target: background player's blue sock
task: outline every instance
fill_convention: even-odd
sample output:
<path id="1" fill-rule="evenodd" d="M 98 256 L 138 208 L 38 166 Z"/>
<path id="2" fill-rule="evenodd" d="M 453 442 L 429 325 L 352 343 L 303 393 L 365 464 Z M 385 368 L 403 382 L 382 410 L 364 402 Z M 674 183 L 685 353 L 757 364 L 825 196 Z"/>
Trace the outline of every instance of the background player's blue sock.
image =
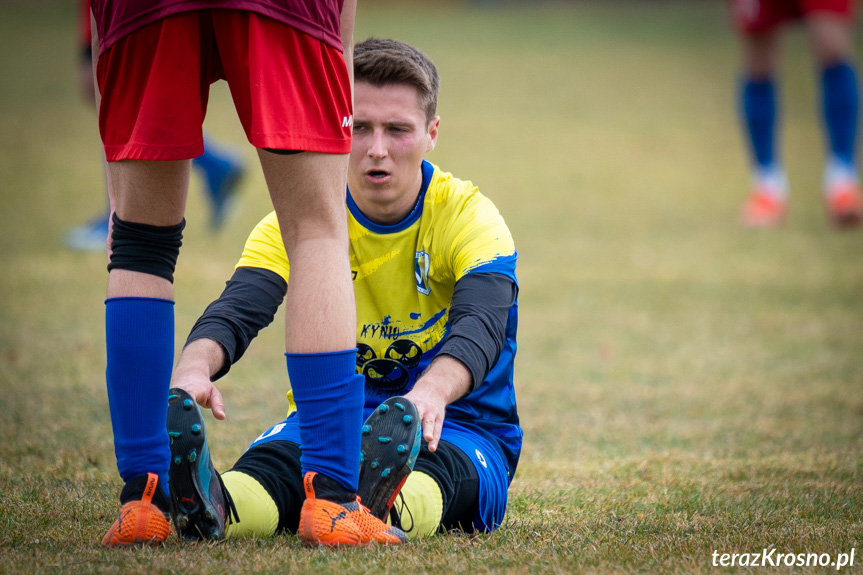
<path id="1" fill-rule="evenodd" d="M 162 489 L 168 494 L 168 471 L 170 463 L 170 449 L 166 426 L 169 388 L 173 365 L 174 343 L 174 301 L 150 298 L 121 297 L 106 299 L 107 387 L 118 470 L 123 480 L 127 482 L 133 477 L 148 473 L 158 473 Z"/>
<path id="2" fill-rule="evenodd" d="M 358 486 L 359 462 L 364 396 L 364 377 L 356 373 L 356 349 L 342 351 L 313 354 L 286 354 L 287 366 L 297 410 L 302 447 L 301 464 L 303 473 L 315 471 L 335 480 L 351 492 L 355 492 Z"/>
<path id="3" fill-rule="evenodd" d="M 743 82 L 741 98 L 741 110 L 746 128 L 752 154 L 758 167 L 762 169 L 773 169 L 777 163 L 775 152 L 775 140 L 777 109 L 776 92 L 774 83 L 771 78 L 760 80 L 748 79 Z"/>
<path id="4" fill-rule="evenodd" d="M 243 164 L 239 157 L 227 149 L 216 144 L 204 134 L 204 153 L 193 160 L 193 167 L 201 171 L 211 206 L 211 227 L 217 229 L 222 225 L 227 215 L 229 199 L 234 194 L 237 183 L 243 172 Z"/>
<path id="5" fill-rule="evenodd" d="M 846 61 L 824 69 L 822 73 L 822 102 L 824 118 L 831 151 L 834 158 L 851 166 L 856 165 L 856 150 L 858 123 L 859 95 L 857 76 L 854 68 Z"/>
<path id="6" fill-rule="evenodd" d="M 208 136 L 204 135 L 204 153 L 200 156 L 193 159 L 193 166 L 203 172 L 205 176 L 210 175 L 216 176 L 228 171 L 234 166 L 234 160 L 233 156 L 219 146 Z M 214 190 L 208 190 L 212 194 Z"/>

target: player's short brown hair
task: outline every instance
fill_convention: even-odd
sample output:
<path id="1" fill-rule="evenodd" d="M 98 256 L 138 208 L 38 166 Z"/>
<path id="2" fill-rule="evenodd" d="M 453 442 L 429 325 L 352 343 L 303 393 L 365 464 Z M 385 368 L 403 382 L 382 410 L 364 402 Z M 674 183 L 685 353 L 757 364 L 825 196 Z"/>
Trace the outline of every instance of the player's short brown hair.
<path id="1" fill-rule="evenodd" d="M 421 107 L 425 110 L 428 123 L 435 117 L 439 85 L 439 75 L 432 61 L 423 52 L 401 41 L 371 37 L 356 45 L 354 49 L 354 77 L 356 82 L 366 82 L 378 87 L 390 84 L 404 84 L 412 86 L 417 90 Z"/>

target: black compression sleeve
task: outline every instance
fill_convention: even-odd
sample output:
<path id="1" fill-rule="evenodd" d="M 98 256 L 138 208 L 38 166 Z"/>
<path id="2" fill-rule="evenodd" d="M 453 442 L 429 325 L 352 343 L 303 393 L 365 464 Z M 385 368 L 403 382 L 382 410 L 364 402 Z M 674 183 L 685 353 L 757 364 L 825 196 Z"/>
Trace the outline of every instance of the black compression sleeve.
<path id="1" fill-rule="evenodd" d="M 209 305 L 193 327 L 185 345 L 199 339 L 213 339 L 225 349 L 228 360 L 213 378 L 214 381 L 225 375 L 232 364 L 239 360 L 259 331 L 271 323 L 287 291 L 287 285 L 283 278 L 274 272 L 265 269 L 246 267 L 238 267 L 220 297 Z"/>
<path id="2" fill-rule="evenodd" d="M 456 282 L 449 314 L 451 330 L 439 353 L 452 356 L 466 365 L 472 375 L 472 384 L 471 391 L 480 385 L 496 362 L 504 344 L 506 327 L 510 309 L 516 300 L 518 288 L 514 281 L 503 275 L 495 273 L 473 273 L 465 276 Z"/>

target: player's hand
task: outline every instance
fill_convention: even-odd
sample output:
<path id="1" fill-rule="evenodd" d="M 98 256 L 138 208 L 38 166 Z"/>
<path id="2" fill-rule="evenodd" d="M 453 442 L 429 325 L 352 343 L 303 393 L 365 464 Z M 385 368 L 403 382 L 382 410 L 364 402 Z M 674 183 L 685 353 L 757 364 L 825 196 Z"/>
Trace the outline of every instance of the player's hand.
<path id="1" fill-rule="evenodd" d="M 404 396 L 413 402 L 417 410 L 422 426 L 423 438 L 428 442 L 429 450 L 433 452 L 436 451 L 441 434 L 447 403 L 438 393 L 433 385 L 422 385 L 418 382 L 414 388 Z"/>
<path id="2" fill-rule="evenodd" d="M 447 405 L 467 394 L 470 389 L 471 375 L 466 366 L 458 360 L 452 357 L 444 355 L 435 358 L 425 372 L 418 380 L 412 390 L 404 395 L 415 404 L 423 427 L 423 438 L 428 442 L 430 451 L 436 451 L 441 435 Z"/>
<path id="3" fill-rule="evenodd" d="M 173 375 L 172 386 L 183 389 L 192 396 L 201 407 L 211 409 L 214 417 L 220 420 L 226 419 L 225 407 L 221 393 L 212 382 L 210 377 L 211 369 L 207 346 L 207 340 L 197 340 L 184 349 Z"/>

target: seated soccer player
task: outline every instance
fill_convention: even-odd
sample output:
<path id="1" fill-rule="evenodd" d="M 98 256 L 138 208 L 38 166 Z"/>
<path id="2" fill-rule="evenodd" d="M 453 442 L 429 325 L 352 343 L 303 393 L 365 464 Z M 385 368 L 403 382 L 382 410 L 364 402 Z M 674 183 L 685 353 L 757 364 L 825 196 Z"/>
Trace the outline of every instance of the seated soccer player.
<path id="1" fill-rule="evenodd" d="M 440 120 L 435 114 L 439 80 L 434 64 L 421 51 L 396 40 L 370 39 L 357 45 L 354 52 L 355 104 L 347 197 L 350 256 L 357 307 L 357 371 L 365 376 L 365 404 L 359 497 L 375 516 L 388 519 L 412 538 L 458 529 L 470 532 L 495 530 L 502 522 L 522 443 L 513 383 L 513 363 L 516 350 L 517 306 L 516 253 L 511 235 L 497 208 L 468 181 L 460 180 L 423 159 L 436 145 Z M 258 332 L 271 322 L 290 285 L 290 268 L 275 212 L 270 214 L 253 229 L 227 288 L 194 325 L 176 368 L 167 425 L 172 439 L 171 495 L 176 532 L 187 539 L 272 535 L 282 531 L 303 533 L 299 512 L 308 499 L 327 496 L 325 481 L 304 485 L 300 471 L 303 452 L 292 394 L 288 393 L 289 417 L 263 432 L 232 468 L 220 476 L 212 467 L 202 416 L 196 404 L 212 409 L 217 420 L 226 417 L 222 396 L 214 384 L 242 355 Z M 334 545 L 350 539 L 350 533 L 314 534 L 320 543 Z M 333 531 L 339 532 L 338 509 L 324 509 L 333 519 Z M 343 502 L 347 514 L 356 502 Z M 386 542 L 393 534 L 383 533 L 378 541 Z"/>

